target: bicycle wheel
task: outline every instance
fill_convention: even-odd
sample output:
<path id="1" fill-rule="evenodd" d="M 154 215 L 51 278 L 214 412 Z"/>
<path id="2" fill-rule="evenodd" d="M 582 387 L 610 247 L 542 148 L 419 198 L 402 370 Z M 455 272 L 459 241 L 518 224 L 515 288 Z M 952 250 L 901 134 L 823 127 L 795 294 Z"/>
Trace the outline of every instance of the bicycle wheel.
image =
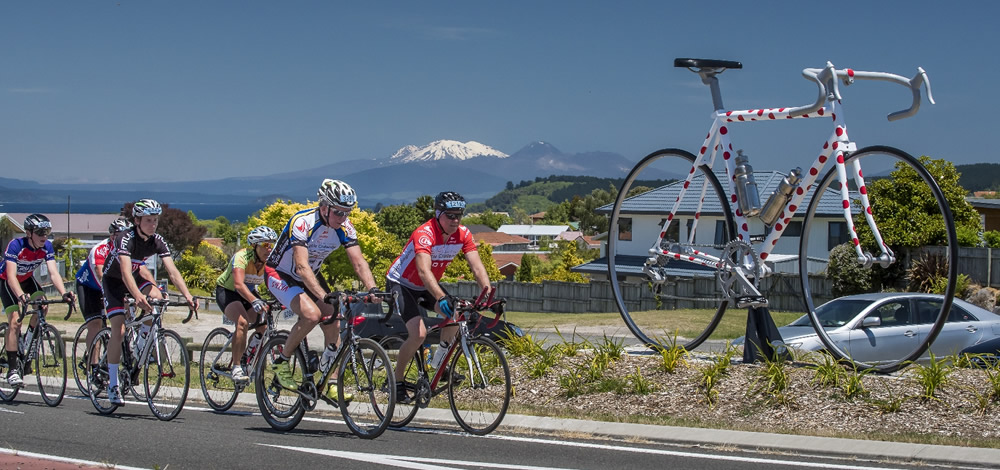
<path id="1" fill-rule="evenodd" d="M 254 384 L 258 405 L 262 415 L 267 422 L 273 429 L 284 432 L 294 429 L 304 416 L 305 410 L 298 392 L 282 387 L 278 381 L 273 368 L 274 361 L 279 357 L 287 338 L 283 335 L 277 335 L 266 342 L 258 354 L 264 354 L 258 358 L 254 378 Z M 303 380 L 303 372 L 306 362 L 300 348 L 296 348 L 289 361 L 289 367 L 296 382 L 301 384 Z"/>
<path id="2" fill-rule="evenodd" d="M 0 400 L 7 402 L 12 401 L 18 393 L 20 387 L 11 387 L 6 380 L 7 374 L 13 365 L 8 363 L 8 359 L 6 353 L 7 333 L 9 328 L 8 323 L 4 322 L 0 324 L 0 344 L 3 348 L 3 357 L 0 357 Z"/>
<path id="3" fill-rule="evenodd" d="M 43 400 L 47 405 L 54 407 L 61 402 L 65 394 L 67 378 L 67 363 L 64 344 L 60 332 L 51 325 L 47 325 L 39 334 L 38 339 L 35 343 L 35 350 L 34 359 L 36 380 Z"/>
<path id="4" fill-rule="evenodd" d="M 84 322 L 76 331 L 70 353 L 70 365 L 73 370 L 73 376 L 78 388 L 82 394 L 87 395 L 86 384 L 86 373 L 87 363 L 89 356 L 86 350 L 85 340 L 86 336 L 88 322 Z"/>
<path id="5" fill-rule="evenodd" d="M 231 375 L 233 361 L 232 357 L 231 342 L 232 334 L 228 329 L 220 327 L 211 331 L 204 341 L 199 358 L 199 374 L 202 392 L 209 406 L 215 411 L 223 412 L 231 408 L 237 399 L 238 393 Z"/>
<path id="6" fill-rule="evenodd" d="M 451 363 L 448 390 L 450 407 L 457 422 L 467 432 L 478 435 L 485 435 L 495 430 L 505 416 L 512 393 L 511 379 L 508 364 L 500 348 L 491 339 L 480 337 L 468 342 L 468 354 L 461 348 L 457 348 Z"/>
<path id="7" fill-rule="evenodd" d="M 389 424 L 395 403 L 395 384 L 392 367 L 389 357 L 381 346 L 373 340 L 365 338 L 358 340 L 357 347 L 347 351 L 339 367 L 337 383 L 340 408 L 346 424 L 356 436 L 366 439 L 372 439 L 381 435 Z M 349 393 L 354 395 L 351 403 L 345 403 L 344 396 Z"/>
<path id="8" fill-rule="evenodd" d="M 406 427 L 414 418 L 419 408 L 415 399 L 410 404 L 395 403 L 389 425 L 394 428 Z M 408 394 L 412 397 L 415 395 L 417 382 L 421 377 L 418 372 L 423 365 L 418 350 L 413 359 L 407 364 L 404 379 Z M 399 349 L 403 342 L 403 338 L 396 336 L 387 336 L 380 341 L 380 345 L 386 352 L 389 359 L 392 363 L 394 367 L 398 367 L 398 355 Z"/>
<path id="9" fill-rule="evenodd" d="M 676 335 L 685 349 L 692 350 L 708 339 L 719 323 L 729 303 L 715 278 L 716 270 L 683 259 L 649 254 L 663 233 L 659 247 L 689 257 L 699 252 L 720 258 L 723 246 L 736 238 L 735 223 L 727 194 L 708 165 L 693 166 L 695 155 L 680 149 L 663 149 L 648 155 L 631 170 L 622 184 L 612 210 L 608 238 L 608 271 L 612 294 L 622 318 L 631 332 L 646 345 L 655 349 L 669 347 L 666 343 Z M 680 195 L 687 173 L 693 177 L 682 199 Z M 670 215 L 676 200 L 680 204 L 674 216 Z M 664 184 L 664 180 L 680 177 L 680 181 Z M 669 219 L 667 230 L 662 230 Z"/>
<path id="10" fill-rule="evenodd" d="M 840 360 L 851 361 L 860 369 L 870 369 L 882 373 L 894 372 L 923 356 L 944 326 L 953 301 L 958 267 L 958 244 L 954 221 L 947 199 L 931 173 L 914 157 L 900 150 L 886 146 L 873 146 L 858 150 L 845 158 L 847 174 L 853 175 L 853 164 L 858 163 L 869 174 L 888 172 L 888 176 L 871 178 L 859 192 L 855 178 L 849 178 L 848 188 L 858 194 L 867 194 L 871 209 L 862 209 L 862 199 L 847 201 L 842 199 L 836 166 L 815 185 L 815 194 L 825 194 L 823 198 L 813 196 L 804 220 L 800 249 L 800 276 L 807 310 L 814 327 L 827 352 Z M 840 336 L 836 342 L 827 332 L 816 312 L 817 304 L 822 304 L 822 296 L 813 293 L 809 280 L 806 257 L 812 224 L 835 224 L 822 218 L 836 216 L 836 223 L 843 223 L 844 207 L 853 207 L 855 228 L 859 234 L 845 240 L 876 256 L 881 253 L 866 220 L 865 213 L 869 213 L 879 229 L 885 245 L 894 252 L 895 262 L 886 268 L 875 264 L 870 271 L 873 288 L 887 289 L 895 293 L 922 293 L 926 291 L 907 270 L 905 259 L 915 264 L 921 256 L 920 250 L 905 247 L 914 245 L 914 234 L 923 235 L 920 245 L 939 245 L 932 248 L 936 274 L 944 280 L 943 297 L 933 302 L 915 301 L 904 324 L 913 327 L 897 345 L 895 357 L 869 360 L 869 352 L 861 347 L 848 347 Z M 828 208 L 832 200 L 835 215 L 821 208 L 825 204 Z M 864 331 L 874 334 L 881 325 Z M 829 241 L 829 248 L 833 249 L 834 241 Z M 841 233 L 850 234 L 845 227 Z M 893 317 L 892 322 L 903 321 Z"/>
<path id="11" fill-rule="evenodd" d="M 95 408 L 100 414 L 106 415 L 115 411 L 119 406 L 110 403 L 107 395 L 109 380 L 107 353 L 111 338 L 111 332 L 110 328 L 103 328 L 95 338 L 91 350 L 97 357 L 98 361 L 87 361 L 87 367 L 86 380 L 87 394 Z"/>
<path id="12" fill-rule="evenodd" d="M 190 364 L 186 346 L 178 334 L 170 330 L 161 330 L 156 338 L 157 342 L 143 362 L 143 370 L 144 388 L 147 398 L 147 402 L 151 410 L 158 419 L 168 421 L 176 417 L 182 409 L 186 400 L 190 379 Z"/>

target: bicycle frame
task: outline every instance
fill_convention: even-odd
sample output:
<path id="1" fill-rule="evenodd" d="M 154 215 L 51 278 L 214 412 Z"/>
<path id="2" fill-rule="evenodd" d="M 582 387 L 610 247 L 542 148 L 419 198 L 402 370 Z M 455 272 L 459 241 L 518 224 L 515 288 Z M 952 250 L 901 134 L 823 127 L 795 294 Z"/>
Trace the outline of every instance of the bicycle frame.
<path id="1" fill-rule="evenodd" d="M 910 109 L 889 114 L 889 121 L 911 116 L 916 113 L 920 103 L 920 86 L 926 84 L 929 101 L 933 102 L 929 81 L 923 69 L 918 68 L 918 74 L 912 79 L 888 73 L 855 71 L 851 69 L 835 69 L 829 61 L 825 69 L 805 69 L 802 75 L 817 82 L 820 90 L 817 102 L 808 106 L 733 110 L 723 110 L 717 76 L 722 70 L 709 68 L 696 71 L 711 88 L 716 109 L 711 127 L 682 186 L 680 192 L 649 253 L 653 256 L 646 263 L 644 270 L 653 280 L 659 280 L 656 273 L 651 272 L 651 266 L 660 257 L 693 263 L 729 273 L 740 272 L 738 277 L 748 292 L 757 296 L 761 295 L 747 279 L 768 275 L 764 263 L 821 172 L 832 158 L 835 163 L 839 178 L 844 217 L 860 263 L 868 267 L 875 263 L 887 266 L 895 261 L 895 256 L 883 239 L 873 217 L 861 166 L 857 160 L 851 163 L 850 174 L 860 191 L 861 209 L 881 251 L 877 256 L 862 251 L 854 225 L 848 188 L 848 169 L 844 162 L 846 154 L 857 150 L 856 144 L 849 139 L 837 82 L 842 81 L 847 85 L 858 79 L 889 81 L 912 88 L 914 101 Z M 693 249 L 682 252 L 662 247 L 666 234 L 692 182 L 697 168 L 705 165 L 712 170 L 720 153 L 725 164 L 727 185 L 731 205 L 736 206 L 739 200 L 735 186 L 736 165 L 732 154 L 733 147 L 729 134 L 729 125 L 736 123 L 814 118 L 819 117 L 831 118 L 834 129 L 780 214 L 771 231 L 764 239 L 756 260 L 745 257 L 741 265 L 730 266 L 721 258 Z M 738 240 L 749 243 L 751 239 L 747 216 L 737 207 L 733 208 Z M 695 235 L 709 181 L 705 178 L 700 189 L 701 193 L 688 238 L 688 245 L 694 245 Z M 761 267 L 751 271 L 754 266 Z"/>
<path id="2" fill-rule="evenodd" d="M 257 351 L 253 353 L 247 362 L 246 369 L 251 381 L 256 370 L 256 365 L 262 356 L 259 354 L 260 348 L 269 340 L 278 334 L 278 330 L 274 318 L 274 310 L 280 307 L 280 303 L 270 303 L 270 309 L 263 313 L 258 321 L 247 326 L 247 332 L 252 335 L 253 330 L 262 326 L 267 326 L 261 337 L 260 343 Z M 231 350 L 234 334 L 230 334 L 229 338 L 211 360 L 212 366 L 212 372 L 232 378 L 231 373 L 216 368 L 216 363 L 222 355 Z M 234 384 L 238 392 L 242 391 L 248 384 Z M 233 358 L 233 361 L 238 361 L 242 358 Z M 243 354 L 247 354 L 246 350 Z"/>

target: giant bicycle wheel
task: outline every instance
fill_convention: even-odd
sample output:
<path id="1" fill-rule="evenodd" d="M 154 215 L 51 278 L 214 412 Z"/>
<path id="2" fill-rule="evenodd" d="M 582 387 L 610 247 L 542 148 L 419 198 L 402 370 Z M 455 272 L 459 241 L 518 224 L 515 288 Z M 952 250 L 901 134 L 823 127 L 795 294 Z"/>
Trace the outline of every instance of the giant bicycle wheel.
<path id="1" fill-rule="evenodd" d="M 395 382 L 393 376 L 393 369 L 386 351 L 373 340 L 365 338 L 358 340 L 357 347 L 346 351 L 339 368 L 337 382 L 340 409 L 347 425 L 355 435 L 365 439 L 372 439 L 381 435 L 389 424 L 395 403 Z M 345 403 L 345 397 L 348 393 L 353 394 L 353 400 L 349 403 Z"/>
<path id="2" fill-rule="evenodd" d="M 451 363 L 448 390 L 449 404 L 456 421 L 467 432 L 478 435 L 486 435 L 496 429 L 503 419 L 507 410 L 512 393 L 512 387 L 509 368 L 503 353 L 493 341 L 485 337 L 480 337 L 468 341 L 468 352 L 460 347 L 456 349 Z"/>
<path id="3" fill-rule="evenodd" d="M 827 224 L 843 223 L 843 207 L 853 207 L 855 229 L 861 235 L 853 240 L 849 237 L 844 241 L 861 244 L 863 251 L 879 256 L 880 251 L 875 244 L 866 220 L 860 197 L 851 201 L 844 201 L 840 193 L 840 180 L 835 166 L 815 186 L 815 195 L 810 202 L 803 226 L 800 249 L 800 277 L 807 309 L 815 330 L 828 352 L 839 360 L 853 361 L 859 369 L 870 369 L 883 373 L 895 372 L 922 356 L 932 344 L 947 320 L 954 295 L 957 274 L 958 244 L 954 220 L 947 200 L 931 173 L 914 157 L 900 150 L 886 146 L 874 146 L 858 150 L 845 158 L 848 176 L 853 174 L 852 165 L 857 161 L 868 175 L 865 186 L 859 189 L 854 178 L 849 176 L 848 188 L 858 194 L 867 194 L 871 204 L 871 214 L 887 246 L 894 251 L 896 262 L 887 268 L 872 267 L 873 286 L 897 292 L 925 292 L 914 279 L 908 279 L 904 259 L 908 256 L 912 263 L 923 263 L 933 266 L 943 283 L 943 297 L 940 302 L 911 309 L 901 324 L 915 326 L 904 335 L 913 339 L 907 340 L 891 360 L 867 361 L 835 342 L 827 332 L 816 312 L 817 304 L 823 303 L 819 294 L 812 291 L 808 275 L 808 251 L 812 226 L 820 223 L 820 233 L 832 233 L 833 228 L 826 228 Z M 911 244 L 914 233 L 924 234 L 921 244 L 935 245 L 933 254 L 922 260 L 920 255 L 903 247 Z M 929 330 L 917 332 L 918 323 L 931 324 Z M 899 221 L 908 221 L 911 228 L 899 225 Z M 843 226 L 844 235 L 850 232 Z M 839 218 L 823 220 L 831 216 Z"/>
<path id="4" fill-rule="evenodd" d="M 46 325 L 44 329 L 38 333 L 37 341 L 35 341 L 34 362 L 36 379 L 41 396 L 46 404 L 53 407 L 57 406 L 62 400 L 65 394 L 67 378 L 67 363 L 64 344 L 60 333 L 53 325 Z"/>
<path id="5" fill-rule="evenodd" d="M 648 155 L 631 170 L 622 184 L 612 210 L 608 234 L 608 271 L 612 294 L 622 318 L 629 329 L 644 344 L 657 349 L 667 347 L 675 334 L 685 349 L 692 350 L 708 339 L 719 323 L 729 303 L 715 279 L 716 271 L 693 263 L 660 255 L 652 267 L 664 281 L 653 282 L 643 271 L 644 262 L 651 256 L 649 251 L 659 237 L 689 173 L 694 174 L 674 218 L 665 233 L 660 247 L 682 253 L 704 252 L 717 257 L 722 254 L 722 246 L 736 238 L 735 224 L 728 197 L 717 177 L 707 165 L 693 166 L 696 156 L 680 149 L 663 149 Z M 681 180 L 665 184 L 665 180 L 680 178 Z"/>
<path id="6" fill-rule="evenodd" d="M 168 421 L 176 417 L 182 409 L 186 400 L 190 382 L 190 364 L 187 350 L 183 341 L 176 332 L 169 330 L 162 330 L 156 336 L 156 344 L 149 350 L 149 354 L 143 362 L 143 372 L 144 388 L 147 398 L 147 402 L 151 410 L 158 419 Z"/>
<path id="7" fill-rule="evenodd" d="M 199 374 L 202 392 L 209 406 L 217 412 L 223 412 L 231 408 L 237 399 L 238 393 L 231 374 L 233 365 L 231 344 L 233 335 L 228 329 L 220 327 L 211 331 L 206 338 L 201 349 L 199 360 Z"/>
<path id="8" fill-rule="evenodd" d="M 413 399 L 409 404 L 395 403 L 389 425 L 394 428 L 405 427 L 413 420 L 419 408 L 417 400 Z M 418 390 L 418 384 L 423 376 L 417 372 L 425 365 L 418 349 L 412 360 L 406 366 L 406 371 L 404 375 L 404 382 L 408 393 L 411 398 L 415 397 Z M 394 367 L 399 367 L 398 360 L 399 349 L 404 340 L 398 336 L 387 336 L 381 340 L 380 344 L 386 352 Z"/>
<path id="9" fill-rule="evenodd" d="M 119 407 L 109 402 L 108 395 L 109 375 L 107 353 L 111 338 L 111 332 L 110 328 L 103 328 L 94 339 L 92 350 L 97 357 L 96 361 L 88 361 L 86 377 L 87 394 L 95 408 L 101 414 L 110 414 Z"/>
<path id="10" fill-rule="evenodd" d="M 262 346 L 259 353 L 264 355 L 258 358 L 254 380 L 255 393 L 262 416 L 273 429 L 284 432 L 294 429 L 304 416 L 305 409 L 298 392 L 282 387 L 278 381 L 273 368 L 274 361 L 279 358 L 284 344 L 287 339 L 286 335 L 278 335 L 273 337 Z M 300 348 L 296 348 L 289 361 L 289 366 L 295 381 L 300 385 L 303 381 L 303 371 L 307 364 Z"/>
<path id="11" fill-rule="evenodd" d="M 7 382 L 6 377 L 11 368 L 17 366 L 13 364 L 8 364 L 8 360 L 6 352 L 7 334 L 9 327 L 7 321 L 0 324 L 0 344 L 3 348 L 3 357 L 0 357 L 0 401 L 9 402 L 15 398 L 19 391 L 19 387 L 11 387 Z"/>

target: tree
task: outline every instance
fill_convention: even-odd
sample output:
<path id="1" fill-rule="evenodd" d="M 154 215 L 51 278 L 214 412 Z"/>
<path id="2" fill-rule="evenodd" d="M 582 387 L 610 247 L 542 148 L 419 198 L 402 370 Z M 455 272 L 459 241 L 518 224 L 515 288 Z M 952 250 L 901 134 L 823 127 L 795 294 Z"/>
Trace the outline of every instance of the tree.
<path id="1" fill-rule="evenodd" d="M 442 282 L 453 282 L 461 280 L 475 280 L 474 276 L 465 256 L 464 253 L 460 253 L 448 267 L 445 272 L 442 278 Z M 492 246 L 484 242 L 477 244 L 477 251 L 491 282 L 499 281 L 506 278 L 500 272 L 492 255 Z"/>
<path id="2" fill-rule="evenodd" d="M 878 227 L 885 239 L 893 241 L 891 248 L 912 248 L 927 245 L 941 245 L 947 242 L 944 223 L 936 202 L 927 185 L 911 167 L 900 162 L 888 178 L 877 179 L 867 184 L 873 214 L 879 215 Z M 973 246 L 978 244 L 979 215 L 965 199 L 966 191 L 959 183 L 959 175 L 952 163 L 943 159 L 932 160 L 929 156 L 921 156 L 920 162 L 936 180 L 950 206 L 957 231 L 962 234 L 959 245 Z M 854 221 L 861 243 L 874 254 L 878 252 L 876 243 L 863 215 L 859 214 Z"/>
<path id="3" fill-rule="evenodd" d="M 394 236 L 401 245 L 405 244 L 414 230 L 427 220 L 422 218 L 424 212 L 413 205 L 390 205 L 382 208 L 375 216 L 375 220 L 379 227 Z"/>
<path id="4" fill-rule="evenodd" d="M 512 181 L 509 181 L 506 183 L 505 190 L 510 191 L 511 191 L 514 189 L 514 185 Z"/>
<path id="5" fill-rule="evenodd" d="M 210 292 L 214 290 L 215 282 L 228 262 L 228 258 L 221 249 L 202 241 L 197 245 L 183 252 L 176 261 L 176 266 L 184 279 L 186 285 Z"/>
<path id="6" fill-rule="evenodd" d="M 589 281 L 588 277 L 580 273 L 572 272 L 571 268 L 584 263 L 584 259 L 578 254 L 578 247 L 576 242 L 563 240 L 556 242 L 557 247 L 550 255 L 550 260 L 552 264 L 552 271 L 541 276 L 539 280 L 549 280 L 584 283 Z"/>
<path id="7" fill-rule="evenodd" d="M 827 277 L 833 281 L 832 293 L 834 297 L 869 292 L 873 290 L 873 273 L 871 269 L 867 269 L 857 262 L 857 256 L 853 244 L 845 243 L 834 247 L 831 251 L 827 271 Z"/>
<path id="8" fill-rule="evenodd" d="M 429 195 L 424 195 L 417 198 L 414 205 L 422 214 L 421 218 L 424 222 L 435 217 L 434 203 L 434 198 Z"/>
<path id="9" fill-rule="evenodd" d="M 292 215 L 301 210 L 315 206 L 317 204 L 299 203 L 278 199 L 266 207 L 260 210 L 248 218 L 247 225 L 254 227 L 264 225 L 268 226 L 280 233 L 288 222 Z"/>
<path id="10" fill-rule="evenodd" d="M 367 211 L 354 208 L 348 218 L 357 231 L 359 245 L 364 256 L 367 261 L 378 286 L 384 289 L 385 285 L 385 274 L 392 263 L 402 250 L 402 245 L 393 235 L 381 229 L 375 220 L 375 215 Z M 334 289 L 352 288 L 358 278 L 343 249 L 338 249 L 328 257 L 321 267 L 321 271 Z"/>
<path id="11" fill-rule="evenodd" d="M 527 253 L 523 255 L 522 254 L 521 263 L 515 275 L 515 280 L 519 282 L 538 282 L 539 280 L 541 266 L 542 262 L 537 255 L 531 253 Z"/>
<path id="12" fill-rule="evenodd" d="M 511 223 L 511 218 L 507 215 L 494 212 L 488 209 L 477 215 L 466 216 L 463 220 L 464 225 L 482 224 L 490 227 L 494 230 L 497 230 L 500 226 Z"/>
<path id="13" fill-rule="evenodd" d="M 545 216 L 541 219 L 541 224 L 548 225 L 555 225 L 566 224 L 571 221 L 571 203 L 565 200 L 564 202 L 550 206 L 546 211 Z"/>
<path id="14" fill-rule="evenodd" d="M 193 215 L 180 210 L 169 207 L 169 204 L 162 204 L 162 212 L 160 216 L 157 231 L 168 243 L 174 256 L 201 242 L 207 232 L 206 227 L 196 224 L 197 219 Z M 125 204 L 124 213 L 129 215 L 131 221 L 133 202 Z"/>

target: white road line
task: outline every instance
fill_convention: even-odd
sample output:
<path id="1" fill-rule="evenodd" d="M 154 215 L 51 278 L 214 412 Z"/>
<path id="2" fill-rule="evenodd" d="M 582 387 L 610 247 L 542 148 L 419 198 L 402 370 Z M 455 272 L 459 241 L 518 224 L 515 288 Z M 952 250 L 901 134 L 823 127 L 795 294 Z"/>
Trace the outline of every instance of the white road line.
<path id="1" fill-rule="evenodd" d="M 104 468 L 130 470 L 147 470 L 143 467 L 136 467 L 112 464 L 107 463 L 62 457 L 53 455 L 36 453 L 16 450 L 12 449 L 0 448 L 0 453 L 11 455 L 55 461 L 79 465 L 83 465 Z"/>
<path id="2" fill-rule="evenodd" d="M 4 407 L 0 407 L 0 411 L 8 413 L 20 414 L 24 414 L 24 412 L 20 411 L 12 410 Z"/>

